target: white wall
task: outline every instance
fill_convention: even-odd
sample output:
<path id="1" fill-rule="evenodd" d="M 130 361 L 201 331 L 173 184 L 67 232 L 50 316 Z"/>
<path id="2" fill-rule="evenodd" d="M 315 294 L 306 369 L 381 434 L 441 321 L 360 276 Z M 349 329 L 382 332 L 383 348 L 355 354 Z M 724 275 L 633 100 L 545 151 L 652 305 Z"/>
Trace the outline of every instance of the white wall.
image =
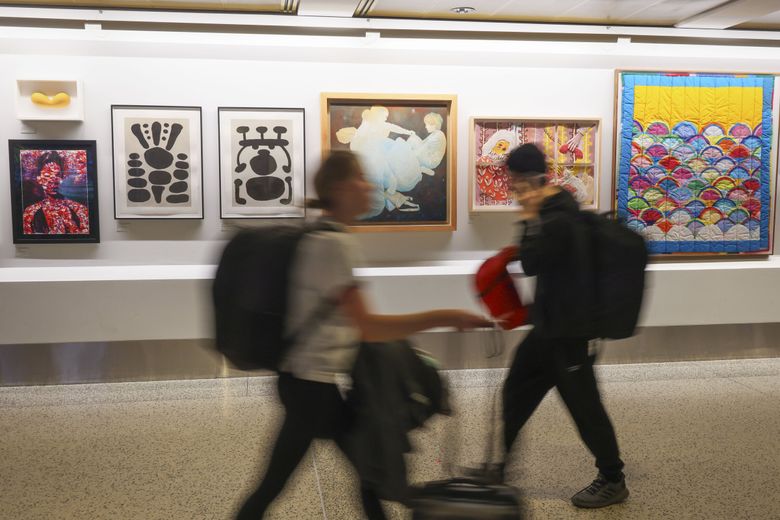
<path id="1" fill-rule="evenodd" d="M 232 229 L 220 221 L 218 201 L 217 106 L 303 107 L 306 111 L 307 169 L 312 175 L 320 156 L 320 91 L 458 94 L 458 228 L 457 232 L 359 234 L 367 260 L 372 265 L 400 265 L 478 259 L 511 241 L 513 216 L 467 214 L 468 119 L 472 116 L 598 117 L 602 122 L 600 206 L 608 209 L 611 198 L 615 68 L 776 72 L 780 49 L 737 46 L 567 42 L 544 42 L 325 37 L 278 35 L 76 30 L 0 27 L 0 144 L 10 139 L 93 139 L 97 141 L 101 228 L 100 245 L 12 245 L 9 182 L 0 178 L 0 267 L 40 268 L 26 278 L 13 268 L 0 278 L 0 342 L 17 342 L 200 337 L 209 333 L 204 324 L 207 303 L 203 274 L 175 281 L 176 265 L 209 266 Z M 116 222 L 113 218 L 110 104 L 194 105 L 203 107 L 205 220 L 184 222 Z M 748 260 L 738 263 L 666 264 L 655 274 L 646 324 L 662 325 L 780 321 L 773 289 L 780 280 L 780 264 L 772 260 Z M 25 126 L 16 119 L 12 94 L 15 79 L 75 77 L 83 81 L 86 117 L 83 124 L 44 123 Z M 419 305 L 472 305 L 466 268 L 455 278 L 415 275 L 395 284 L 388 271 L 375 271 L 370 277 L 380 309 L 390 311 L 415 308 Z M 71 282 L 56 282 L 55 268 L 144 265 L 140 281 L 116 274 L 89 282 L 77 275 Z M 38 328 L 31 316 L 46 309 L 57 323 Z M 730 308 L 722 293 L 734 290 L 748 303 Z M 0 165 L 8 165 L 7 146 L 0 146 Z"/>
<path id="2" fill-rule="evenodd" d="M 471 116 L 597 117 L 602 120 L 600 205 L 609 207 L 611 188 L 615 67 L 705 69 L 775 71 L 779 50 L 736 47 L 559 42 L 490 42 L 452 40 L 380 39 L 369 44 L 364 38 L 203 34 L 3 28 L 0 38 L 0 142 L 21 138 L 63 138 L 97 140 L 101 228 L 100 245 L 16 245 L 11 244 L 10 195 L 7 180 L 0 184 L 0 266 L 163 264 L 210 264 L 230 230 L 219 220 L 218 195 L 217 106 L 303 107 L 306 111 L 307 167 L 312 175 L 320 156 L 320 92 L 327 91 L 394 93 L 454 93 L 458 95 L 458 230 L 453 233 L 361 234 L 370 264 L 481 258 L 512 238 L 511 215 L 481 215 L 470 218 L 467 209 L 468 153 L 468 121 Z M 113 216 L 110 104 L 194 105 L 203 107 L 205 220 L 201 222 L 116 222 Z M 83 124 L 38 123 L 25 128 L 15 117 L 12 93 L 16 78 L 54 78 L 79 77 L 83 82 L 86 118 Z M 8 164 L 7 148 L 0 145 L 0 165 Z"/>

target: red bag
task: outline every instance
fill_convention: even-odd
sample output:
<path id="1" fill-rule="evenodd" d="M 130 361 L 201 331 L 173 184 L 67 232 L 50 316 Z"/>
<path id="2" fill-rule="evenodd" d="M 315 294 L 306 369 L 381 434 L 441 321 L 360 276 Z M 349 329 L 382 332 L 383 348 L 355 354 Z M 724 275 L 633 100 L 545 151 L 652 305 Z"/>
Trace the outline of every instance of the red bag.
<path id="1" fill-rule="evenodd" d="M 511 246 L 501 250 L 495 255 L 487 259 L 480 267 L 475 276 L 475 283 L 478 295 L 488 309 L 492 317 L 500 322 L 501 327 L 506 330 L 514 329 L 528 322 L 529 308 L 524 306 L 521 300 L 516 287 L 507 269 L 507 265 L 515 260 L 517 256 L 517 246 Z"/>

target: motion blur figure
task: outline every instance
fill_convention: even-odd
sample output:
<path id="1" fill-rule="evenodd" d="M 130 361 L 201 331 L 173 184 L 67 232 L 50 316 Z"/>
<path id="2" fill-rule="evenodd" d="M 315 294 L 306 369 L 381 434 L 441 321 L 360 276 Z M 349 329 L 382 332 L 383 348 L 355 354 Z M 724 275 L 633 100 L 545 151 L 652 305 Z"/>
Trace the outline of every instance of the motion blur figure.
<path id="1" fill-rule="evenodd" d="M 614 429 L 601 401 L 593 369 L 597 353 L 589 351 L 590 341 L 594 336 L 593 311 L 597 304 L 595 299 L 596 283 L 593 247 L 590 231 L 584 219 L 578 218 L 580 210 L 577 202 L 568 191 L 547 183 L 545 155 L 533 144 L 525 144 L 513 150 L 507 158 L 507 164 L 516 198 L 521 205 L 520 222 L 519 258 L 526 276 L 536 276 L 536 291 L 531 313 L 532 330 L 519 346 L 503 389 L 505 447 L 508 454 L 517 435 L 549 390 L 556 387 L 577 426 L 580 436 L 595 458 L 599 473 L 591 484 L 572 497 L 574 506 L 586 508 L 604 507 L 625 500 L 628 495 Z"/>
<path id="2" fill-rule="evenodd" d="M 318 199 L 309 205 L 323 209 L 322 225 L 329 230 L 309 233 L 301 241 L 293 264 L 289 292 L 288 331 L 298 331 L 306 323 L 306 333 L 293 344 L 282 362 L 278 383 L 279 397 L 285 409 L 285 419 L 277 438 L 266 473 L 257 489 L 246 500 L 236 517 L 241 520 L 262 518 L 268 507 L 281 491 L 315 438 L 333 438 L 343 450 L 344 433 L 349 426 L 350 412 L 336 385 L 337 375 L 351 373 L 361 341 L 381 342 L 402 339 L 418 331 L 436 327 L 453 327 L 459 330 L 490 326 L 490 322 L 480 316 L 461 310 L 441 310 L 401 315 L 377 315 L 372 312 L 353 274 L 353 269 L 359 262 L 360 254 L 356 243 L 346 227 L 368 211 L 375 186 L 367 182 L 356 156 L 349 152 L 334 152 L 322 164 L 314 179 Z M 365 514 L 370 520 L 386 518 L 375 491 L 363 484 L 360 494 Z M 335 303 L 330 313 L 313 323 L 307 323 L 326 298 Z"/>

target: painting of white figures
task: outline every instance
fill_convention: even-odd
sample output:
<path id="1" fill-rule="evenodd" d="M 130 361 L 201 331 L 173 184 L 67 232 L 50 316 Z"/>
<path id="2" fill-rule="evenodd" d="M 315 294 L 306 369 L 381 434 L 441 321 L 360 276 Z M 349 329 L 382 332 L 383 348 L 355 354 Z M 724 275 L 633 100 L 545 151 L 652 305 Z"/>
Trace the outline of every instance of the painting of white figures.
<path id="1" fill-rule="evenodd" d="M 455 185 L 453 177 L 455 153 L 454 144 L 454 96 L 419 99 L 357 98 L 340 99 L 334 96 L 324 98 L 325 124 L 327 141 L 323 143 L 324 150 L 350 150 L 359 156 L 368 180 L 375 186 L 371 210 L 360 220 L 360 226 L 372 230 L 455 230 Z"/>

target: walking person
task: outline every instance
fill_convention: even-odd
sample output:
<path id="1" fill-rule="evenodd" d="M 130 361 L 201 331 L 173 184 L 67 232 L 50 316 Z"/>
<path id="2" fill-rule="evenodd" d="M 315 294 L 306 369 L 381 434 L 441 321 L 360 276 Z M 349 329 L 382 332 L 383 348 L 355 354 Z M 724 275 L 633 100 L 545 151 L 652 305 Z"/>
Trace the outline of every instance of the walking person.
<path id="1" fill-rule="evenodd" d="M 504 441 L 507 454 L 520 431 L 549 390 L 556 388 L 573 419 L 583 441 L 595 458 L 598 474 L 595 480 L 571 498 L 575 507 L 598 508 L 621 502 L 628 497 L 618 445 L 613 427 L 601 401 L 593 368 L 596 354 L 589 351 L 590 340 L 595 337 L 593 314 L 596 304 L 596 283 L 593 243 L 586 220 L 579 217 L 579 206 L 571 194 L 562 188 L 547 183 L 545 156 L 535 145 L 525 144 L 511 151 L 506 162 L 517 199 L 521 206 L 519 256 L 524 274 L 536 277 L 535 299 L 531 311 L 532 330 L 518 347 L 503 389 Z"/>
<path id="2" fill-rule="evenodd" d="M 358 246 L 346 227 L 368 212 L 375 187 L 365 180 L 361 165 L 351 152 L 334 152 L 324 160 L 314 180 L 319 205 L 323 210 L 322 227 L 328 229 L 307 234 L 298 247 L 290 280 L 288 331 L 306 330 L 306 334 L 292 345 L 281 365 L 278 386 L 279 395 L 285 410 L 285 418 L 275 444 L 267 470 L 258 488 L 246 499 L 237 516 L 239 520 L 260 519 L 283 488 L 315 438 L 330 438 L 340 442 L 349 422 L 350 413 L 336 385 L 337 375 L 351 373 L 361 341 L 381 342 L 404 338 L 419 331 L 437 327 L 452 327 L 460 330 L 491 326 L 490 322 L 478 315 L 458 310 L 439 310 L 401 315 L 379 315 L 373 313 L 353 273 L 353 269 L 359 262 Z M 386 518 L 375 491 L 363 485 L 360 494 L 365 514 L 370 520 Z M 311 318 L 326 298 L 333 302 L 333 307 L 327 315 L 311 323 Z"/>

